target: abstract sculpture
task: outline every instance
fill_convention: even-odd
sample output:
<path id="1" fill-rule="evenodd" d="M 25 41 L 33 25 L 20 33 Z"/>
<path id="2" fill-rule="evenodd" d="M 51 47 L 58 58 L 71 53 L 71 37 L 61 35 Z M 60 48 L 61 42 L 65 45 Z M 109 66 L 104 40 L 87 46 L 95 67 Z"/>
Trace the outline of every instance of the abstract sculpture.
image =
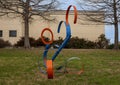
<path id="1" fill-rule="evenodd" d="M 70 5 L 67 10 L 66 13 L 66 21 L 60 21 L 60 23 L 59 23 L 57 32 L 60 33 L 60 31 L 62 23 L 64 23 L 66 28 L 66 37 L 63 42 L 59 47 L 58 49 L 52 57 L 51 60 L 47 60 L 47 54 L 51 44 L 52 44 L 52 43 L 54 39 L 52 38 L 54 38 L 53 33 L 50 29 L 51 28 L 47 28 L 43 29 L 42 33 L 41 34 L 41 38 L 43 43 L 46 44 L 45 50 L 43 56 L 44 66 L 46 69 L 48 77 L 48 79 L 53 79 L 53 62 L 61 51 L 65 46 L 70 39 L 71 37 L 71 28 L 68 20 L 69 12 L 70 8 L 73 7 L 74 9 L 74 24 L 76 24 L 77 20 L 77 10 L 75 6 Z M 43 34 L 46 30 L 50 32 L 52 36 L 52 37 L 51 41 L 48 41 L 48 42 L 44 40 L 44 38 Z"/>

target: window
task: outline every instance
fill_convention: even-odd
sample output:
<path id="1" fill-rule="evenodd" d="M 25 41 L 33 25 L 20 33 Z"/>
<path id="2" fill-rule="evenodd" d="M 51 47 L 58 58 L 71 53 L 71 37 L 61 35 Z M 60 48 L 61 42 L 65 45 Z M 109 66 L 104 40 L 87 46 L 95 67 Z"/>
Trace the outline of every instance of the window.
<path id="1" fill-rule="evenodd" d="M 10 30 L 9 33 L 9 37 L 16 37 L 17 35 L 17 31 L 15 30 Z"/>
<path id="2" fill-rule="evenodd" d="M 4 36 L 3 35 L 3 31 L 1 29 L 0 31 L 0 37 Z"/>

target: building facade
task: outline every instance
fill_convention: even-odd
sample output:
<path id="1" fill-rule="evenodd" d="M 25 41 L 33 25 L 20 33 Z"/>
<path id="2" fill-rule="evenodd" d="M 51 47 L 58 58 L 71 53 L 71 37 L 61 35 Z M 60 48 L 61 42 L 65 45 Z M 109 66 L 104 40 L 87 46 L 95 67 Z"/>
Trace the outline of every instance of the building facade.
<path id="1" fill-rule="evenodd" d="M 94 22 L 87 20 L 86 16 L 82 14 L 82 11 L 78 11 L 78 17 L 77 24 L 73 24 L 74 19 L 74 15 L 73 11 L 70 11 L 69 16 L 69 22 L 71 27 L 71 31 L 72 37 L 76 37 L 76 36 L 80 38 L 84 38 L 89 40 L 94 41 L 98 38 L 98 36 L 105 33 L 104 31 L 105 25 L 97 22 Z M 65 21 L 65 17 L 66 13 L 64 10 L 59 11 L 55 11 L 50 14 L 50 17 L 55 18 L 55 21 L 46 21 L 41 18 L 37 16 L 34 16 L 29 25 L 30 29 L 29 27 L 29 36 L 34 38 L 37 39 L 40 37 L 41 32 L 44 28 L 48 28 L 49 27 L 52 31 L 54 35 L 54 39 L 58 39 L 58 37 L 62 37 L 64 39 L 66 35 L 66 29 L 64 25 L 64 23 L 61 28 L 61 31 L 58 35 L 57 31 L 58 25 L 61 20 Z M 3 16 L 5 17 L 0 17 L 0 38 L 5 39 L 3 40 L 8 40 L 11 44 L 15 44 L 20 38 L 24 36 L 24 25 L 23 21 L 21 17 L 9 18 L 11 17 Z M 45 34 L 44 35 L 49 38 L 51 34 L 49 32 L 45 32 Z M 90 12 L 88 13 L 92 13 L 94 12 Z"/>

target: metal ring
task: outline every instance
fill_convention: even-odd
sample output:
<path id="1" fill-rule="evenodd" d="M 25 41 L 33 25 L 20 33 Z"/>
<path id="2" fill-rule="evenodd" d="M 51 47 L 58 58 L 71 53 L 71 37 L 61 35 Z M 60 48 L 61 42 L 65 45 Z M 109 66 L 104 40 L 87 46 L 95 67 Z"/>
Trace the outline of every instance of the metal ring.
<path id="1" fill-rule="evenodd" d="M 42 30 L 41 35 L 41 39 L 44 44 L 51 44 L 53 41 L 53 32 L 48 28 L 46 28 Z M 52 36 L 51 41 L 47 42 L 44 40 L 44 38 L 43 34 L 46 30 L 50 32 Z"/>
<path id="2" fill-rule="evenodd" d="M 67 10 L 66 13 L 66 22 L 67 26 L 69 22 L 68 21 L 68 16 L 70 8 L 73 7 L 74 9 L 74 24 L 76 24 L 77 20 L 77 10 L 75 6 L 70 5 Z"/>

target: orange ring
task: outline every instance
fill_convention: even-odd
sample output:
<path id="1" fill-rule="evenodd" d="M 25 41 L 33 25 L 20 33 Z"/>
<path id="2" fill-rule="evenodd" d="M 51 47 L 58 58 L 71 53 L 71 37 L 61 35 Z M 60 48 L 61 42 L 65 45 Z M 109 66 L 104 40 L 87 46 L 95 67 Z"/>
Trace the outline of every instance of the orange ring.
<path id="1" fill-rule="evenodd" d="M 41 39 L 44 44 L 51 44 L 53 41 L 53 32 L 48 28 L 46 28 L 42 30 L 41 35 Z M 52 37 L 51 41 L 47 42 L 44 40 L 44 38 L 43 33 L 47 30 L 51 33 Z"/>
<path id="2" fill-rule="evenodd" d="M 53 79 L 53 67 L 52 60 L 47 60 L 46 64 L 47 68 L 48 79 Z"/>
<path id="3" fill-rule="evenodd" d="M 75 6 L 73 6 L 74 10 L 74 24 L 76 24 L 77 20 L 77 10 Z M 69 11 L 72 6 L 73 5 L 70 5 L 67 10 L 66 13 L 66 23 L 68 26 L 69 21 L 68 23 L 68 17 Z"/>

